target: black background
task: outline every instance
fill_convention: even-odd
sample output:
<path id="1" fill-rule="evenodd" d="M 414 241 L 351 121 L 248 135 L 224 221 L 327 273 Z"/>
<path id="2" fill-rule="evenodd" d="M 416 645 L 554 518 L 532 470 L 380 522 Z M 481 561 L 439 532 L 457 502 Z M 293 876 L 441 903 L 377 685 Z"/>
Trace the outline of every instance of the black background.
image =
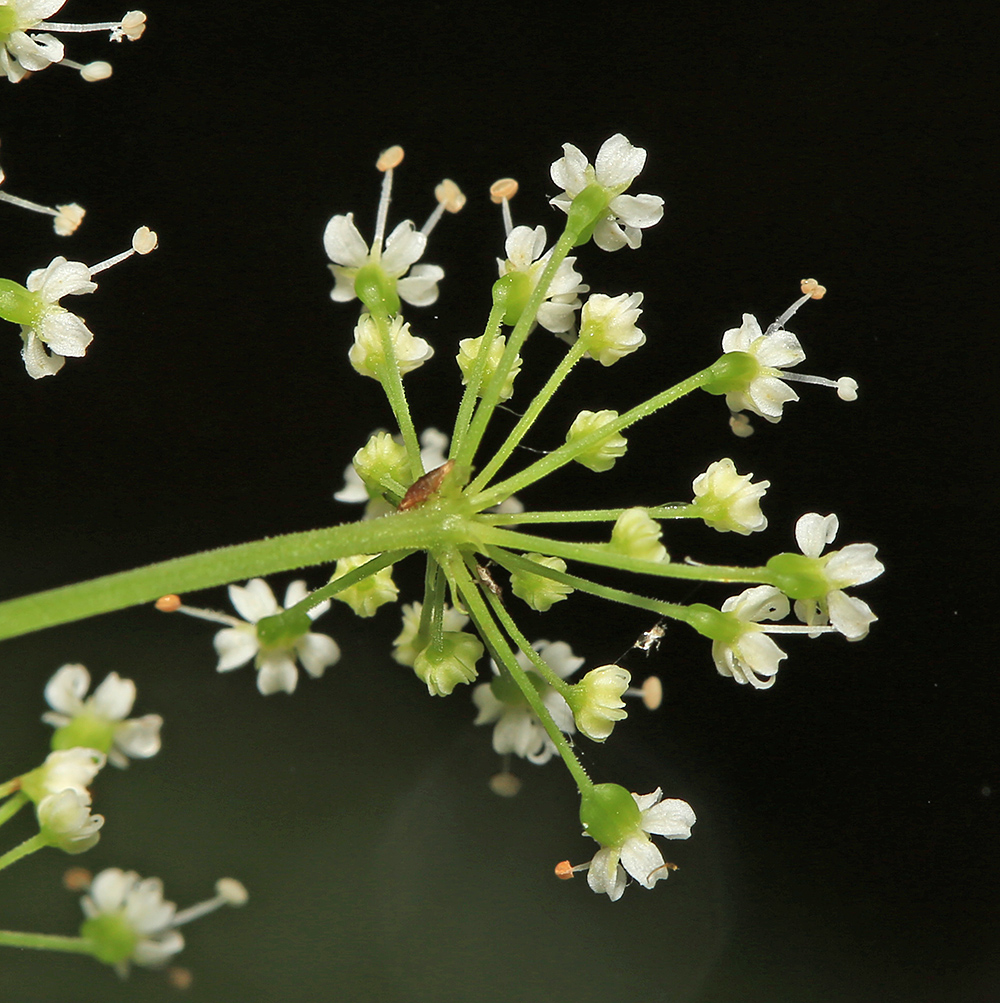
<path id="1" fill-rule="evenodd" d="M 674 1001 L 1000 1001 L 995 863 L 997 800 L 994 495 L 984 461 L 995 454 L 991 298 L 996 273 L 985 253 L 995 222 L 985 23 L 943 7 L 924 12 L 885 4 L 772 5 L 761 15 L 727 4 L 585 8 L 562 4 L 149 4 L 149 30 L 138 44 L 110 47 L 96 37 L 68 37 L 71 58 L 111 58 L 115 77 L 90 86 L 59 66 L 0 90 L 0 155 L 8 191 L 44 202 L 80 201 L 90 214 L 70 241 L 55 238 L 45 220 L 0 205 L 0 274 L 19 280 L 60 253 L 91 264 L 121 249 L 141 222 L 159 231 L 161 249 L 102 276 L 97 294 L 72 301 L 96 335 L 88 354 L 48 380 L 27 379 L 12 326 L 1 349 L 0 589 L 4 598 L 211 547 L 340 521 L 346 510 L 331 499 L 351 454 L 390 415 L 375 383 L 356 376 L 345 358 L 357 309 L 332 303 L 321 234 L 331 214 L 351 211 L 370 236 L 379 184 L 373 158 L 392 142 L 406 147 L 391 219 L 426 217 L 434 183 L 450 175 L 469 193 L 469 206 L 434 232 L 425 260 L 446 268 L 439 303 L 406 314 L 438 356 L 406 381 L 418 426 L 447 425 L 458 398 L 456 341 L 481 332 L 503 230 L 485 189 L 503 174 L 521 180 L 514 221 L 558 227 L 548 166 L 571 141 L 591 156 L 617 130 L 650 153 L 635 190 L 664 195 L 667 215 L 636 252 L 581 249 L 578 266 L 596 292 L 644 292 L 645 349 L 610 370 L 582 366 L 534 434 L 533 447 L 552 449 L 579 408 L 625 407 L 709 363 L 744 311 L 768 323 L 813 275 L 831 290 L 791 322 L 809 356 L 804 371 L 859 379 L 856 404 L 807 386 L 780 424 L 734 440 L 721 400 L 694 396 L 637 429 L 613 474 L 567 471 L 524 499 L 539 508 L 683 500 L 695 475 L 724 454 L 771 483 L 768 533 L 746 539 L 668 525 L 672 556 L 751 564 L 792 546 L 793 522 L 806 510 L 840 514 L 840 543 L 874 541 L 888 571 L 860 593 L 881 617 L 864 643 L 792 639 L 775 688 L 760 694 L 716 676 L 705 642 L 678 627 L 649 659 L 628 655 L 625 665 L 663 677 L 667 700 L 655 716 L 635 711 L 606 746 L 583 749 L 595 778 L 688 799 L 700 815 L 691 840 L 668 848 L 681 870 L 652 893 L 631 887 L 617 905 L 550 876 L 553 863 L 592 852 L 578 834 L 575 795 L 558 767 L 521 767 L 523 794 L 500 802 L 484 786 L 497 766 L 465 692 L 437 702 L 387 657 L 397 611 L 359 622 L 340 607 L 324 621 L 345 654 L 322 682 L 303 680 L 294 697 L 259 698 L 248 670 L 216 677 L 208 627 L 136 609 L 2 644 L 2 773 L 18 774 L 44 755 L 41 686 L 64 661 L 137 679 L 140 712 L 166 716 L 162 755 L 97 782 L 96 807 L 109 818 L 101 844 L 78 862 L 157 873 L 180 904 L 196 900 L 225 872 L 248 883 L 251 905 L 193 926 L 181 961 L 195 972 L 191 1000 L 601 1000 L 633 996 Z M 81 958 L 6 953 L 0 967 L 12 1000 L 171 998 L 159 975 L 138 971 L 126 984 Z M 650 620 L 578 599 L 520 620 L 529 637 L 567 638 L 592 666 L 618 658 Z M 72 933 L 79 907 L 57 884 L 67 860 L 51 852 L 4 873 L 3 927 Z M 539 333 L 531 339 L 515 407 L 555 364 L 561 345 Z M 59 17 L 104 20 L 119 8 L 72 0 Z M 680 601 L 720 602 L 728 593 L 707 587 L 670 593 Z M 399 571 L 412 599 L 420 575 Z M 6 826 L 4 846 L 29 833 Z M 224 606 L 221 589 L 197 600 Z"/>

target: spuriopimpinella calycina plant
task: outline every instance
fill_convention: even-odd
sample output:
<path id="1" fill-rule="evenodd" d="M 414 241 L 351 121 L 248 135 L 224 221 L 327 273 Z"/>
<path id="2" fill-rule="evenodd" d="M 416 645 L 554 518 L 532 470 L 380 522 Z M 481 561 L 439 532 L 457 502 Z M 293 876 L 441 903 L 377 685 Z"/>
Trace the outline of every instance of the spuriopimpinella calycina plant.
<path id="1" fill-rule="evenodd" d="M 492 724 L 495 750 L 539 764 L 561 758 L 579 792 L 584 833 L 599 844 L 590 861 L 556 868 L 562 878 L 586 868 L 591 889 L 619 899 L 629 879 L 649 889 L 674 869 L 651 838 L 686 839 L 696 816 L 686 801 L 591 779 L 575 751 L 574 741 L 608 742 L 627 720 L 627 697 L 658 705 L 657 680 L 633 688 L 630 671 L 618 664 L 590 665 L 564 641 L 530 641 L 516 621 L 525 607 L 544 613 L 587 595 L 650 612 L 657 622 L 635 645 L 648 650 L 662 638 L 666 621 L 683 622 L 706 638 L 705 665 L 760 690 L 773 684 L 784 654 L 775 634 L 864 636 L 875 617 L 865 603 L 846 592 L 883 571 L 870 544 L 854 544 L 824 554 L 839 527 L 836 517 L 809 513 L 795 527 L 801 553 L 779 553 L 758 568 L 674 561 L 662 540 L 664 520 L 693 519 L 715 532 L 747 536 L 768 526 L 761 503 L 769 485 L 726 456 L 715 461 L 670 503 L 589 510 L 529 510 L 516 496 L 576 461 L 603 477 L 628 455 L 627 430 L 698 390 L 724 398 L 731 411 L 780 421 L 796 380 L 834 388 L 844 400 L 857 396 L 854 380 L 803 376 L 791 370 L 805 359 L 799 339 L 784 326 L 801 306 L 826 292 L 814 279 L 802 280 L 800 298 L 764 331 L 750 313 L 721 337 L 722 354 L 703 369 L 637 403 L 593 411 L 582 400 L 574 421 L 554 432 L 563 445 L 521 466 L 512 461 L 574 366 L 629 367 L 645 344 L 641 292 L 591 293 L 577 257 L 592 240 L 604 252 L 641 248 L 643 232 L 662 217 L 662 198 L 629 192 L 645 161 L 645 152 L 617 134 L 602 146 L 593 165 L 570 143 L 550 171 L 562 191 L 551 202 L 566 215 L 561 232 L 549 246 L 544 226 L 514 226 L 510 201 L 518 185 L 508 178 L 492 187 L 506 230 L 488 317 L 480 335 L 455 345 L 430 344 L 411 309 L 435 303 L 446 284 L 442 267 L 421 263 L 431 230 L 444 211 L 459 211 L 466 198 L 450 180 L 437 187 L 438 207 L 420 230 L 408 219 L 386 233 L 394 174 L 404 155 L 394 146 L 377 158 L 383 189 L 371 242 L 362 237 L 349 213 L 332 216 L 323 236 L 336 303 L 361 305 L 343 349 L 355 371 L 383 386 L 393 421 L 358 447 L 337 500 L 367 503 L 364 516 L 352 522 L 215 550 L 0 604 L 0 638 L 156 599 L 160 610 L 185 612 L 224 624 L 215 641 L 220 672 L 254 661 L 262 693 L 295 690 L 299 664 L 314 678 L 338 661 L 342 672 L 352 658 L 312 625 L 334 598 L 362 618 L 401 598 L 392 577 L 395 565 L 421 556 L 425 583 L 422 597 L 408 597 L 392 655 L 434 696 L 447 696 L 487 676 L 472 689 L 480 724 Z M 433 355 L 455 351 L 462 391 L 450 433 L 417 428 L 404 388 Z M 549 337 L 550 331 L 568 343 L 562 359 L 535 397 L 518 402 L 517 370 L 530 366 L 530 338 Z M 717 606 L 648 597 L 670 581 L 745 585 Z M 325 564 L 327 581 L 311 591 L 297 581 L 280 607 L 262 576 L 282 571 Z M 177 594 L 225 584 L 242 619 L 190 606 Z M 577 542 L 545 536 L 544 525 L 601 527 L 602 542 Z M 642 594 L 601 583 L 602 568 L 643 576 Z M 488 426 L 512 426 L 493 455 L 481 452 Z M 512 794 L 517 784 L 506 770 L 493 783 L 498 792 Z M 510 398 L 519 406 L 516 422 L 499 405 Z"/>

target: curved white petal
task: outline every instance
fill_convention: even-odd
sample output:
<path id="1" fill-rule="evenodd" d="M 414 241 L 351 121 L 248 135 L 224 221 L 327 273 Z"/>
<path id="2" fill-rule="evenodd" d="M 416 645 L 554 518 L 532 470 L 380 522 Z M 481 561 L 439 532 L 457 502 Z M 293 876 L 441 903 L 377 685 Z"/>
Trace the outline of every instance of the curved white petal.
<path id="1" fill-rule="evenodd" d="M 38 322 L 37 331 L 39 337 L 46 343 L 53 352 L 61 356 L 78 357 L 84 356 L 87 348 L 93 340 L 93 334 L 78 316 L 60 307 L 50 307 Z"/>
<path id="2" fill-rule="evenodd" d="M 96 689 L 92 698 L 94 711 L 103 718 L 114 721 L 124 720 L 131 711 L 136 697 L 136 686 L 133 680 L 121 678 L 116 672 L 111 672 Z"/>
<path id="3" fill-rule="evenodd" d="M 255 623 L 262 618 L 274 615 L 281 611 L 269 585 L 262 578 L 255 578 L 247 582 L 246 586 L 230 585 L 228 589 L 230 599 L 234 607 L 243 619 L 251 623 Z"/>
<path id="4" fill-rule="evenodd" d="M 554 183 L 560 187 L 570 196 L 570 200 L 587 186 L 588 180 L 586 173 L 589 164 L 584 154 L 572 144 L 567 143 L 563 145 L 564 156 L 552 164 L 550 170 L 550 175 Z"/>
<path id="5" fill-rule="evenodd" d="M 805 513 L 797 522 L 795 528 L 795 537 L 800 550 L 807 556 L 815 558 L 820 556 L 825 546 L 833 542 L 839 529 L 839 519 L 834 513 L 823 517 L 817 513 Z"/>
<path id="6" fill-rule="evenodd" d="M 830 593 L 827 597 L 827 604 L 831 624 L 849 640 L 860 640 L 868 634 L 870 624 L 878 619 L 865 602 L 855 597 L 849 596 L 838 590 Z"/>
<path id="7" fill-rule="evenodd" d="M 353 213 L 332 216 L 325 229 L 323 237 L 324 248 L 331 261 L 338 265 L 359 268 L 367 262 L 369 249 L 353 222 Z"/>
<path id="8" fill-rule="evenodd" d="M 161 740 L 160 733 L 163 722 L 162 716 L 155 714 L 148 714 L 140 718 L 123 721 L 115 730 L 114 736 L 115 746 L 131 758 L 148 758 L 156 754 L 161 749 Z"/>
<path id="9" fill-rule="evenodd" d="M 621 222 L 628 227 L 639 228 L 645 228 L 654 225 L 662 219 L 664 212 L 664 200 L 660 197 L 648 194 L 641 194 L 637 196 L 620 195 L 611 200 L 609 208 Z"/>
<path id="10" fill-rule="evenodd" d="M 12 4 L 18 19 L 18 24 L 23 28 L 32 28 L 41 21 L 50 17 L 64 6 L 66 0 L 17 0 Z"/>
<path id="11" fill-rule="evenodd" d="M 31 378 L 36 379 L 55 374 L 63 367 L 65 360 L 62 356 L 55 354 L 49 355 L 42 340 L 33 329 L 22 326 L 22 337 L 24 341 L 21 353 L 28 374 Z"/>
<path id="12" fill-rule="evenodd" d="M 748 352 L 751 346 L 755 340 L 762 337 L 762 332 L 755 317 L 745 313 L 742 317 L 742 324 L 740 328 L 729 329 L 723 334 L 722 347 L 724 353 L 735 352 Z"/>
<path id="13" fill-rule="evenodd" d="M 627 187 L 641 171 L 646 161 L 646 151 L 631 144 L 624 135 L 617 133 L 602 144 L 595 160 L 596 181 L 603 186 L 610 188 Z"/>
<path id="14" fill-rule="evenodd" d="M 496 698 L 489 683 L 484 683 L 476 685 L 472 692 L 472 699 L 479 712 L 473 723 L 479 725 L 492 723 L 500 718 L 506 709 L 506 705 Z"/>
<path id="15" fill-rule="evenodd" d="M 286 652 L 276 652 L 262 658 L 258 667 L 257 686 L 259 691 L 264 695 L 269 695 L 281 691 L 293 693 L 297 685 L 298 673 L 294 662 Z"/>
<path id="16" fill-rule="evenodd" d="M 806 356 L 796 336 L 786 331 L 778 331 L 770 335 L 761 337 L 751 348 L 759 364 L 765 367 L 779 369 L 792 367 L 803 361 Z"/>
<path id="17" fill-rule="evenodd" d="M 90 676 L 88 671 L 82 664 L 66 664 L 59 669 L 48 682 L 44 691 L 46 702 L 55 710 L 70 716 L 76 715 L 83 707 L 83 698 L 90 687 Z"/>
<path id="18" fill-rule="evenodd" d="M 784 403 L 795 401 L 799 399 L 797 394 L 786 384 L 779 379 L 767 376 L 759 376 L 751 381 L 746 398 L 748 398 L 747 406 L 756 413 L 768 420 L 774 422 L 780 419 Z"/>
<path id="19" fill-rule="evenodd" d="M 233 627 L 223 629 L 216 633 L 213 642 L 216 651 L 219 656 L 217 671 L 224 672 L 240 667 L 253 659 L 259 649 L 259 645 L 255 630 L 248 628 Z"/>
<path id="20" fill-rule="evenodd" d="M 154 939 L 143 939 L 138 942 L 132 954 L 132 960 L 137 964 L 150 967 L 159 967 L 166 963 L 174 955 L 180 952 L 184 946 L 184 940 L 182 934 L 176 930 L 169 930 L 159 935 Z"/>
<path id="21" fill-rule="evenodd" d="M 664 862 L 662 854 L 658 847 L 643 833 L 628 836 L 620 850 L 620 862 L 627 872 L 638 882 L 647 888 L 652 888 L 656 881 L 668 877 L 668 869 L 663 866 Z"/>
<path id="22" fill-rule="evenodd" d="M 90 293 L 97 289 L 97 283 L 91 281 L 89 267 L 81 262 L 69 261 L 60 256 L 53 259 L 45 269 L 35 270 L 29 276 L 27 287 L 33 291 L 39 292 L 43 300 L 48 303 L 56 303 L 64 296 Z"/>
<path id="23" fill-rule="evenodd" d="M 824 572 L 828 580 L 841 588 L 866 583 L 881 575 L 884 571 L 884 565 L 876 559 L 877 547 L 871 544 L 851 544 L 834 553 L 824 566 Z"/>
<path id="24" fill-rule="evenodd" d="M 407 276 L 398 280 L 397 285 L 397 292 L 402 300 L 413 306 L 427 306 L 432 304 L 438 299 L 439 293 L 437 283 L 444 279 L 444 271 L 440 266 L 428 264 L 418 264 L 413 267 Z"/>
<path id="25" fill-rule="evenodd" d="M 619 864 L 619 852 L 617 848 L 607 847 L 602 847 L 595 855 L 591 862 L 588 872 L 588 883 L 593 892 L 608 894 L 612 902 L 618 900 L 623 893 L 626 881 L 626 874 Z"/>
<path id="26" fill-rule="evenodd" d="M 295 647 L 298 658 L 309 675 L 315 678 L 322 676 L 326 668 L 336 663 L 340 657 L 340 648 L 333 638 L 326 634 L 310 632 L 300 638 Z"/>
<path id="27" fill-rule="evenodd" d="M 665 799 L 642 811 L 640 827 L 648 833 L 660 835 L 675 839 L 685 839 L 691 835 L 691 828 L 697 819 L 694 811 L 688 803 L 680 799 Z"/>
<path id="28" fill-rule="evenodd" d="M 388 275 L 395 278 L 404 274 L 414 262 L 420 258 L 426 247 L 427 237 L 422 232 L 415 230 L 413 222 L 406 219 L 398 225 L 388 237 L 381 259 L 381 266 Z"/>
<path id="29" fill-rule="evenodd" d="M 328 266 L 335 279 L 335 285 L 330 294 L 331 299 L 336 302 L 348 302 L 356 298 L 355 279 L 357 268 L 345 268 L 334 263 Z"/>
<path id="30" fill-rule="evenodd" d="M 593 236 L 594 243 L 603 250 L 612 252 L 626 245 L 627 241 L 625 233 L 613 220 L 605 218 L 599 221 L 594 229 Z"/>
<path id="31" fill-rule="evenodd" d="M 64 45 L 56 38 L 48 33 L 30 36 L 21 31 L 14 31 L 5 39 L 5 46 L 16 59 L 20 66 L 29 71 L 39 71 L 52 63 L 61 61 L 64 56 Z"/>

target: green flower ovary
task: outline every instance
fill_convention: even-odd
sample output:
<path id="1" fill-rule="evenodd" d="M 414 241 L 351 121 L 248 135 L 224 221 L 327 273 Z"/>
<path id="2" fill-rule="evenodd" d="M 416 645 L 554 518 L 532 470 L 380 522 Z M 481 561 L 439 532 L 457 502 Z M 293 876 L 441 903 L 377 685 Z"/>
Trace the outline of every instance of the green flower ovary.
<path id="1" fill-rule="evenodd" d="M 385 316 L 399 313 L 401 304 L 397 292 L 397 280 L 388 275 L 378 263 L 370 262 L 358 269 L 354 277 L 355 291 L 358 297 L 372 314 Z"/>
<path id="2" fill-rule="evenodd" d="M 573 200 L 568 212 L 567 229 L 578 234 L 574 240 L 574 246 L 579 246 L 589 241 L 598 222 L 607 215 L 610 202 L 629 186 L 625 185 L 619 190 L 606 188 L 594 182 L 583 189 Z M 587 171 L 592 173 L 594 168 L 588 164 Z"/>
<path id="3" fill-rule="evenodd" d="M 606 847 L 615 847 L 623 845 L 626 839 L 640 827 L 641 813 L 632 795 L 624 788 L 616 784 L 605 783 L 597 785 L 583 792 L 581 798 L 580 819 L 587 834 Z"/>
<path id="4" fill-rule="evenodd" d="M 726 613 L 705 604 L 692 604 L 687 611 L 686 621 L 698 632 L 714 641 L 719 641 L 730 646 L 736 643 L 748 626 L 747 622 L 741 620 L 732 613 Z"/>
<path id="5" fill-rule="evenodd" d="M 257 637 L 262 649 L 284 647 L 288 647 L 304 635 L 309 632 L 311 625 L 311 620 L 304 611 L 292 609 L 279 614 L 263 618 L 256 624 Z"/>
<path id="6" fill-rule="evenodd" d="M 745 392 L 752 380 L 758 376 L 761 366 L 753 355 L 739 351 L 726 353 L 715 362 L 711 368 L 716 377 L 702 385 L 702 389 L 711 394 L 716 395 Z"/>
<path id="7" fill-rule="evenodd" d="M 494 303 L 503 303 L 505 310 L 502 321 L 505 325 L 514 326 L 520 318 L 526 307 L 532 291 L 532 285 L 529 276 L 523 272 L 511 272 L 501 277 L 493 286 L 493 297 Z"/>
<path id="8" fill-rule="evenodd" d="M 20 26 L 18 21 L 16 12 L 12 7 L 2 6 L 0 9 L 0 47 L 3 47 L 6 42 L 7 38 L 13 31 L 20 30 Z"/>
<path id="9" fill-rule="evenodd" d="M 91 748 L 107 754 L 114 744 L 115 722 L 83 712 L 74 717 L 69 723 L 57 729 L 52 736 L 51 747 L 53 751 L 78 747 Z"/>
<path id="10" fill-rule="evenodd" d="M 133 953 L 138 943 L 138 935 L 127 921 L 123 910 L 112 913 L 103 913 L 84 921 L 80 928 L 80 936 L 94 944 L 93 956 L 98 960 L 109 965 L 117 965 L 129 959 Z"/>
<path id="11" fill-rule="evenodd" d="M 765 566 L 772 576 L 772 583 L 789 597 L 796 600 L 807 599 L 822 599 L 835 587 L 827 578 L 823 570 L 831 554 L 820 558 L 814 558 L 799 554 L 783 553 L 772 557 Z"/>
<path id="12" fill-rule="evenodd" d="M 38 294 L 11 280 L 0 278 L 0 316 L 11 322 L 27 326 L 34 326 L 44 312 L 46 305 Z M 0 23 L 0 40 L 3 38 L 2 23 Z M 0 6 L 0 22 L 5 9 Z"/>

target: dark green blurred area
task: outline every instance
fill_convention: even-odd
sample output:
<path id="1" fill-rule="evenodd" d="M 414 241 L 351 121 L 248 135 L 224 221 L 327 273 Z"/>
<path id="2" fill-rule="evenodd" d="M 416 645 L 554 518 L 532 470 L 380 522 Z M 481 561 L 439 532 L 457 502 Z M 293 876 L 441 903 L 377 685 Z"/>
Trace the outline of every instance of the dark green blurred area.
<path id="1" fill-rule="evenodd" d="M 0 206 L 0 273 L 19 280 L 60 253 L 92 263 L 122 248 L 140 222 L 160 232 L 160 250 L 103 276 L 98 293 L 72 301 L 96 335 L 89 353 L 49 380 L 26 379 L 13 327 L 0 345 L 0 597 L 13 596 L 212 547 L 347 519 L 331 496 L 351 455 L 390 414 L 375 383 L 356 376 L 345 361 L 356 310 L 332 303 L 320 235 L 331 214 L 350 211 L 370 235 L 378 187 L 374 156 L 395 141 L 407 148 L 389 223 L 429 212 L 432 185 L 448 174 L 469 193 L 469 206 L 434 232 L 425 260 L 447 270 L 438 304 L 406 315 L 439 355 L 406 382 L 419 426 L 447 424 L 458 399 L 457 340 L 480 333 L 503 231 L 484 191 L 500 175 L 520 179 L 514 222 L 558 226 L 547 169 L 567 140 L 591 155 L 616 130 L 650 151 L 636 190 L 666 196 L 667 216 L 635 253 L 580 249 L 578 267 L 597 292 L 644 291 L 644 353 L 607 371 L 580 367 L 529 445 L 552 449 L 579 408 L 625 407 L 712 361 L 722 332 L 750 310 L 766 325 L 814 274 L 832 293 L 795 318 L 812 373 L 857 376 L 862 397 L 850 407 L 806 386 L 779 426 L 735 441 L 719 399 L 693 398 L 631 434 L 629 455 L 608 476 L 570 469 L 524 500 L 540 508 L 684 500 L 693 477 L 722 455 L 771 482 L 768 533 L 747 540 L 671 525 L 665 540 L 674 558 L 752 564 L 793 545 L 791 527 L 805 510 L 841 515 L 839 543 L 877 542 L 888 573 L 859 592 L 881 617 L 864 643 L 792 639 L 774 690 L 753 693 L 715 674 L 706 642 L 672 627 L 658 653 L 625 655 L 628 669 L 662 676 L 667 699 L 654 716 L 636 709 L 603 748 L 580 742 L 593 777 L 689 800 L 700 817 L 691 840 L 663 845 L 679 871 L 651 892 L 631 886 L 615 905 L 551 874 L 557 860 L 586 861 L 595 845 L 580 835 L 575 794 L 560 766 L 520 764 L 521 795 L 500 801 L 485 786 L 499 766 L 466 692 L 438 701 L 388 656 L 398 611 L 359 622 L 341 606 L 319 623 L 342 644 L 343 661 L 290 697 L 260 698 L 249 669 L 216 675 L 209 626 L 138 609 L 0 644 L 0 775 L 22 773 L 45 755 L 43 684 L 66 661 L 136 679 L 139 712 L 164 714 L 164 750 L 153 760 L 99 776 L 94 807 L 108 817 L 101 843 L 81 859 L 42 853 L 0 875 L 0 927 L 68 934 L 79 926 L 79 904 L 59 883 L 67 865 L 117 866 L 160 877 L 181 908 L 208 895 L 220 875 L 244 880 L 252 899 L 186 929 L 191 1001 L 541 1002 L 643 999 L 673 1003 L 990 1003 L 1000 999 L 1000 938 L 995 855 L 1000 764 L 995 728 L 998 689 L 989 592 L 994 500 L 981 470 L 991 421 L 967 387 L 992 352 L 986 236 L 978 192 L 987 188 L 992 138 L 975 112 L 985 85 L 982 26 L 951 11 L 896 18 L 877 5 L 831 4 L 810 14 L 621 5 L 599 26 L 558 5 L 369 4 L 351 9 L 253 2 L 148 4 L 149 28 L 141 42 L 110 49 L 96 38 L 69 38 L 73 59 L 111 58 L 116 76 L 91 86 L 56 66 L 0 93 L 0 157 L 9 191 L 45 202 L 80 201 L 90 214 L 71 242 L 55 240 L 44 221 Z M 0 998 L 11 1002 L 178 999 L 161 974 L 137 970 L 126 983 L 85 958 L 0 953 Z M 543 616 L 515 610 L 529 638 L 567 639 L 590 666 L 618 659 L 651 621 L 576 597 Z M 561 357 L 560 343 L 534 335 L 512 406 L 520 406 Z M 122 12 L 104 1 L 70 0 L 60 17 L 104 19 Z M 681 588 L 668 599 L 720 603 L 729 591 Z M 21 817 L 3 827 L 2 851 L 31 831 Z M 420 568 L 398 573 L 407 601 L 419 597 Z M 222 609 L 223 589 L 191 598 Z"/>

